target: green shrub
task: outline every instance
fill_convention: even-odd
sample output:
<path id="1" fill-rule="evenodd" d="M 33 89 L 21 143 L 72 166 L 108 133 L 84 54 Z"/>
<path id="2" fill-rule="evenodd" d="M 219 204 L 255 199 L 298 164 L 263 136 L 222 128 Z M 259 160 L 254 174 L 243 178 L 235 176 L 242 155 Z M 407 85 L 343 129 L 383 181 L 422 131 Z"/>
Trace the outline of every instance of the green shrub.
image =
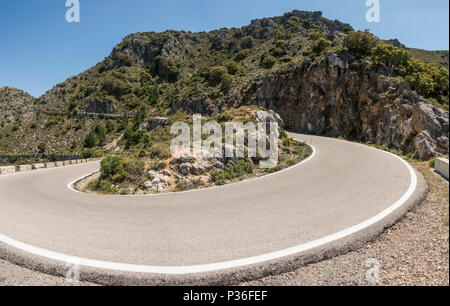
<path id="1" fill-rule="evenodd" d="M 94 130 L 91 130 L 87 135 L 85 138 L 84 143 L 84 147 L 87 148 L 92 148 L 96 146 L 98 142 L 98 140 L 97 135 L 96 135 Z"/>
<path id="2" fill-rule="evenodd" d="M 324 38 L 323 34 L 316 30 L 312 30 L 314 31 L 311 31 L 309 35 L 309 39 L 313 41 L 319 41 L 317 40 L 322 39 Z"/>
<path id="3" fill-rule="evenodd" d="M 123 66 L 132 66 L 134 60 L 132 55 L 129 54 L 124 52 L 119 52 L 114 55 L 114 60 L 118 65 Z"/>
<path id="4" fill-rule="evenodd" d="M 312 52 L 319 54 L 326 50 L 327 49 L 331 46 L 331 42 L 328 40 L 324 38 L 321 38 L 314 43 L 311 48 Z"/>
<path id="5" fill-rule="evenodd" d="M 130 192 L 130 190 L 128 189 L 124 189 L 120 191 L 120 195 L 128 195 Z"/>
<path id="6" fill-rule="evenodd" d="M 46 144 L 44 143 L 39 143 L 38 145 L 38 149 L 41 154 L 45 153 L 45 152 L 47 148 Z"/>
<path id="7" fill-rule="evenodd" d="M 179 191 L 178 192 L 189 190 L 189 186 L 182 180 L 177 180 L 176 183 L 175 191 Z"/>
<path id="8" fill-rule="evenodd" d="M 391 44 L 379 44 L 373 48 L 372 53 L 372 59 L 376 61 L 381 62 L 391 67 L 399 67 L 401 66 L 406 67 L 407 64 L 411 57 L 411 55 L 409 51 L 401 49 L 396 47 Z"/>
<path id="9" fill-rule="evenodd" d="M 232 75 L 227 74 L 223 76 L 221 83 L 221 89 L 226 92 L 230 90 L 232 86 L 234 79 Z"/>
<path id="10" fill-rule="evenodd" d="M 141 130 L 133 131 L 132 129 L 128 129 L 124 134 L 124 138 L 126 141 L 125 147 L 127 149 L 142 143 L 148 145 L 151 141 L 151 137 L 149 133 L 143 130 Z"/>
<path id="11" fill-rule="evenodd" d="M 181 72 L 180 70 L 181 64 L 178 60 L 171 57 L 167 59 L 162 57 L 163 56 L 159 56 L 157 57 L 156 58 L 156 69 L 160 75 L 160 76 L 164 77 L 168 77 L 167 78 L 168 81 L 173 83 L 177 81 L 180 73 Z"/>
<path id="12" fill-rule="evenodd" d="M 236 163 L 226 169 L 222 170 L 214 169 L 211 172 L 211 180 L 217 185 L 222 185 L 232 180 L 240 178 L 245 175 L 252 174 L 254 170 L 254 166 L 252 162 L 249 162 L 244 160 L 240 160 Z"/>
<path id="13" fill-rule="evenodd" d="M 413 89 L 427 98 L 435 98 L 442 104 L 448 104 L 449 88 L 449 73 L 447 69 L 434 64 L 428 64 L 419 60 L 411 59 L 408 63 L 406 79 L 411 83 Z"/>
<path id="14" fill-rule="evenodd" d="M 112 77 L 114 76 L 109 75 L 109 76 L 104 77 L 101 81 L 102 90 L 106 92 L 108 94 L 118 97 L 120 97 L 129 93 L 133 90 L 132 89 L 125 81 Z"/>
<path id="15" fill-rule="evenodd" d="M 171 156 L 170 148 L 168 144 L 162 143 L 156 143 L 150 147 L 150 149 L 149 154 L 151 158 L 167 159 L 168 158 Z"/>
<path id="16" fill-rule="evenodd" d="M 105 126 L 98 124 L 94 127 L 94 133 L 96 134 L 98 142 L 97 145 L 102 146 L 104 146 L 106 143 L 106 139 L 107 131 L 105 127 Z"/>
<path id="17" fill-rule="evenodd" d="M 278 48 L 285 50 L 287 47 L 287 42 L 284 40 L 278 40 L 275 42 L 275 46 Z"/>
<path id="18" fill-rule="evenodd" d="M 435 167 L 436 158 L 432 158 L 429 162 L 429 166 L 434 169 Z"/>
<path id="19" fill-rule="evenodd" d="M 142 160 L 137 157 L 131 156 L 127 157 L 125 157 L 122 161 L 122 166 L 126 173 L 126 181 L 130 182 L 131 183 L 136 183 L 140 182 L 144 173 L 144 164 Z"/>
<path id="20" fill-rule="evenodd" d="M 85 138 L 84 143 L 84 147 L 87 148 L 92 148 L 99 145 L 100 146 L 104 146 L 106 143 L 106 138 L 107 132 L 106 127 L 100 124 L 96 124 L 87 135 Z"/>
<path id="21" fill-rule="evenodd" d="M 193 189 L 199 188 L 203 186 L 204 184 L 202 180 L 201 179 L 197 179 L 197 180 L 192 181 L 192 186 L 188 186 L 185 182 L 184 180 L 177 180 L 176 183 L 175 191 L 179 191 L 177 192 Z"/>
<path id="22" fill-rule="evenodd" d="M 91 149 L 86 149 L 88 150 L 83 150 L 81 153 L 81 158 L 85 159 L 87 158 L 91 158 L 95 156 L 94 151 Z"/>
<path id="23" fill-rule="evenodd" d="M 287 54 L 286 50 L 279 48 L 276 47 L 276 48 L 269 49 L 271 50 L 269 51 L 271 55 L 275 57 L 279 57 L 283 56 Z"/>
<path id="24" fill-rule="evenodd" d="M 113 191 L 112 184 L 109 180 L 99 180 L 98 185 L 98 189 L 99 189 L 105 192 L 111 193 Z"/>
<path id="25" fill-rule="evenodd" d="M 222 81 L 224 77 L 224 76 L 228 74 L 228 71 L 226 67 L 220 66 L 216 66 L 209 69 L 209 75 L 208 79 L 210 83 L 214 86 L 215 86 L 219 85 Z"/>
<path id="26" fill-rule="evenodd" d="M 343 29 L 342 30 L 343 33 L 347 34 L 353 31 L 353 28 L 349 25 L 345 25 Z"/>
<path id="27" fill-rule="evenodd" d="M 108 120 L 106 125 L 106 129 L 108 133 L 112 133 L 116 128 L 115 126 L 115 122 L 111 120 Z"/>
<path id="28" fill-rule="evenodd" d="M 283 57 L 279 59 L 280 62 L 285 63 L 292 62 L 293 60 L 293 58 L 291 57 Z"/>
<path id="29" fill-rule="evenodd" d="M 286 163 L 287 166 L 290 167 L 295 165 L 297 163 L 293 160 L 287 160 Z"/>
<path id="30" fill-rule="evenodd" d="M 261 63 L 262 67 L 266 69 L 270 69 L 275 65 L 276 61 L 276 60 L 273 56 L 267 55 L 265 56 L 264 56 Z"/>
<path id="31" fill-rule="evenodd" d="M 160 161 L 158 162 L 154 162 L 151 166 L 150 168 L 151 170 L 160 171 L 166 168 L 167 166 L 168 165 L 164 162 Z"/>
<path id="32" fill-rule="evenodd" d="M 343 44 L 347 50 L 355 55 L 360 56 L 367 56 L 371 54 L 372 50 L 378 43 L 378 39 L 372 34 L 368 32 L 362 31 L 354 31 L 349 33 L 348 33 L 344 39 Z"/>
<path id="33" fill-rule="evenodd" d="M 241 47 L 244 49 L 249 49 L 253 48 L 253 38 L 251 36 L 247 36 L 243 38 L 241 42 Z"/>
<path id="34" fill-rule="evenodd" d="M 287 147 L 290 147 L 292 143 L 292 142 L 291 138 L 287 137 L 283 139 L 283 145 Z"/>
<path id="35" fill-rule="evenodd" d="M 127 129 L 128 125 L 129 122 L 128 117 L 125 117 L 121 119 L 117 127 L 117 132 L 120 132 L 126 129 Z"/>
<path id="36" fill-rule="evenodd" d="M 122 158 L 118 156 L 108 156 L 101 161 L 101 169 L 100 167 L 101 174 L 100 181 L 109 181 L 120 182 L 124 181 L 128 174 L 127 173 L 122 162 Z"/>
<path id="37" fill-rule="evenodd" d="M 245 49 L 240 51 L 236 54 L 235 59 L 235 60 L 240 61 L 244 60 L 246 58 L 250 55 L 250 51 L 249 49 Z"/>
<path id="38" fill-rule="evenodd" d="M 237 63 L 233 61 L 229 61 L 226 66 L 227 70 L 230 75 L 234 75 L 242 71 L 242 70 L 241 66 Z"/>

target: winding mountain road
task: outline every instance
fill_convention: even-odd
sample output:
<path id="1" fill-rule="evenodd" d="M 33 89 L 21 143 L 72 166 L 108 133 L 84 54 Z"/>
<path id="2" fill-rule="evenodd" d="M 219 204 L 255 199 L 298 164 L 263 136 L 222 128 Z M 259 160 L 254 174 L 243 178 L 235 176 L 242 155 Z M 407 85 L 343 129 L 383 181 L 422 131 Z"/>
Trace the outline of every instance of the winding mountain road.
<path id="1" fill-rule="evenodd" d="M 72 182 L 99 169 L 99 162 L 0 176 L 0 257 L 21 265 L 50 274 L 65 275 L 69 264 L 80 264 L 82 279 L 105 284 L 225 284 L 290 270 L 303 264 L 346 252 L 373 238 L 404 215 L 409 208 L 423 198 L 427 188 L 423 178 L 404 161 L 394 155 L 359 144 L 328 138 L 291 134 L 296 138 L 311 143 L 315 150 L 314 155 L 304 162 L 287 170 L 260 178 L 214 188 L 180 193 L 144 196 L 104 196 L 84 194 L 69 188 Z"/>

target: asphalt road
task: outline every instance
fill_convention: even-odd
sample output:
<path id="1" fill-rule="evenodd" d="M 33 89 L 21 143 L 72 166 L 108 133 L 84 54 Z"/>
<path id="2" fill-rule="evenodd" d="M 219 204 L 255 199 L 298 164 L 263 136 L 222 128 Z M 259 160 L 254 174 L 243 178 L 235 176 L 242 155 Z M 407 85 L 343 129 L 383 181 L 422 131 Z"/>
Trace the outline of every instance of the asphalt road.
<path id="1" fill-rule="evenodd" d="M 69 183 L 99 169 L 99 162 L 0 176 L 0 255 L 10 261 L 53 274 L 62 274 L 63 270 L 53 267 L 65 261 L 76 262 L 86 265 L 94 281 L 117 284 L 120 278 L 104 280 L 97 273 L 138 273 L 140 281 L 148 275 L 159 275 L 159 283 L 167 281 L 168 277 L 213 272 L 258 264 L 258 271 L 266 264 L 295 255 L 299 250 L 320 249 L 323 255 L 323 248 L 331 243 L 336 251 L 335 241 L 343 241 L 341 246 L 349 250 L 348 241 L 354 244 L 357 239 L 368 239 L 399 218 L 413 202 L 417 202 L 424 189 L 422 179 L 418 177 L 418 189 L 411 167 L 393 155 L 361 145 L 334 139 L 291 134 L 313 145 L 316 154 L 306 162 L 276 174 L 235 184 L 190 192 L 136 197 L 87 195 L 67 188 Z M 270 268 L 273 274 L 276 269 L 285 270 L 287 265 Z M 378 225 L 366 235 L 361 235 L 374 224 Z M 202 278 L 201 284 L 211 283 Z M 133 279 L 132 274 L 127 274 L 127 279 Z M 217 285 L 218 274 L 214 274 Z M 380 220 L 373 220 L 378 215 Z"/>

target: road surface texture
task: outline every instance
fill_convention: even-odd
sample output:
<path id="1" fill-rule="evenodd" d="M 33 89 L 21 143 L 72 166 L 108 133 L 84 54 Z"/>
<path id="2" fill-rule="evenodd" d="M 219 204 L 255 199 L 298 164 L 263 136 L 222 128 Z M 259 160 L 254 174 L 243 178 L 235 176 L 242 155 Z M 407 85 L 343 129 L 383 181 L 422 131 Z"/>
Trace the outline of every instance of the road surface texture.
<path id="1" fill-rule="evenodd" d="M 425 196 L 427 188 L 423 177 L 396 156 L 358 144 L 333 139 L 292 134 L 297 138 L 312 144 L 316 154 L 304 163 L 273 175 L 226 186 L 189 192 L 138 197 L 87 195 L 67 188 L 72 182 L 99 169 L 99 163 L 83 164 L 60 168 L 0 176 L 0 257 L 13 263 L 50 274 L 65 275 L 70 264 L 81 264 L 81 279 L 102 284 L 228 284 L 292 270 L 305 264 L 338 255 L 357 248 L 376 236 L 396 221 Z"/>

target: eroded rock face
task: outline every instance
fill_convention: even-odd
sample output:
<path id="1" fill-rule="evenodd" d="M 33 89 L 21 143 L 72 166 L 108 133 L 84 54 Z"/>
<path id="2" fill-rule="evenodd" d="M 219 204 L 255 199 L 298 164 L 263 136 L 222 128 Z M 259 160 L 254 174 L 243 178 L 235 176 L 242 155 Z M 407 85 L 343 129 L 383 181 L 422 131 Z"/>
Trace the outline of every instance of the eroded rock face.
<path id="1" fill-rule="evenodd" d="M 114 113 L 114 106 L 113 101 L 107 98 L 93 97 L 95 98 L 89 98 L 84 101 L 84 111 L 88 113 L 108 114 L 113 113 Z"/>
<path id="2" fill-rule="evenodd" d="M 307 60 L 294 69 L 284 72 L 277 72 L 270 76 L 257 79 L 243 95 L 243 101 L 250 101 L 254 104 L 272 109 L 282 117 L 286 128 L 319 135 L 338 136 L 381 145 L 385 144 L 391 147 L 400 149 L 407 153 L 414 152 L 420 159 L 427 159 L 440 153 L 448 155 L 449 145 L 449 113 L 431 104 L 411 90 L 406 82 L 398 84 L 380 77 L 379 71 L 368 62 L 361 62 L 350 65 L 351 60 L 334 55 L 330 55 L 318 63 L 312 63 Z"/>
<path id="3" fill-rule="evenodd" d="M 35 99 L 27 93 L 21 90 L 15 88 L 7 87 L 0 87 L 0 119 L 10 115 L 16 112 L 23 113 L 30 110 L 32 106 Z"/>

